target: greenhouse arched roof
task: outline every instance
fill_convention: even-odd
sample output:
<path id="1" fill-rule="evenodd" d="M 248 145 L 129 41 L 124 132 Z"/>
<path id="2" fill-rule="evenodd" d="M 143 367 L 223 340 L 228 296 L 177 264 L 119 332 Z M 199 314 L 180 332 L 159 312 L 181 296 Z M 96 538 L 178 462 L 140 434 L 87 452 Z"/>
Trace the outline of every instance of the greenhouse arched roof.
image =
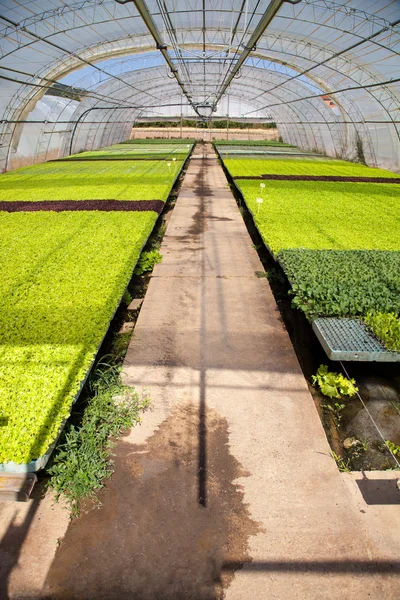
<path id="1" fill-rule="evenodd" d="M 6 170 L 13 152 L 17 149 L 21 133 L 37 103 L 50 88 L 59 83 L 68 85 L 72 111 L 61 110 L 49 115 L 40 131 L 44 146 L 52 131 L 62 136 L 63 153 L 120 141 L 128 137 L 133 122 L 140 116 L 182 115 L 203 118 L 222 116 L 274 119 L 285 141 L 331 154 L 351 157 L 360 141 L 368 164 L 400 170 L 400 5 L 398 1 L 380 0 L 370 2 L 326 0 L 240 0 L 190 0 L 80 0 L 21 2 L 3 0 L 0 4 L 1 31 L 0 96 L 1 130 L 0 160 L 2 171 Z"/>

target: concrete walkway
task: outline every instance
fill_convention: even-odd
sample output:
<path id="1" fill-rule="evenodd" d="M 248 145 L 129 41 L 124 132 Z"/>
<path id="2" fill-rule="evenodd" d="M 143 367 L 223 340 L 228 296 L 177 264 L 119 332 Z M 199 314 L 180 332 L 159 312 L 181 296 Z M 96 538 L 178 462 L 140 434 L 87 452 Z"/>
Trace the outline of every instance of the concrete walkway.
<path id="1" fill-rule="evenodd" d="M 103 508 L 91 510 L 70 525 L 52 563 L 40 598 L 62 599 L 199 600 L 253 600 L 372 599 L 400 600 L 400 523 L 394 472 L 359 475 L 340 474 L 332 457 L 323 429 L 267 281 L 254 275 L 263 269 L 222 171 L 210 146 L 196 148 L 162 245 L 163 262 L 156 267 L 138 319 L 124 367 L 126 383 L 150 393 L 154 409 L 145 415 L 143 424 L 126 436 L 116 449 L 116 470 L 102 497 Z"/>

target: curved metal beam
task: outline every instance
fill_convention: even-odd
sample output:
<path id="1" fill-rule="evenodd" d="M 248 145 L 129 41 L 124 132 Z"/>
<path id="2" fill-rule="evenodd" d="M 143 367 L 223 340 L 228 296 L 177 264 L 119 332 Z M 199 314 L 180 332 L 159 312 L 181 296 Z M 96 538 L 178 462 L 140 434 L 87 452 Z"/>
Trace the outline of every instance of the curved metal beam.
<path id="1" fill-rule="evenodd" d="M 170 57 L 165 43 L 150 13 L 144 0 L 115 0 L 120 4 L 124 4 L 133 2 L 144 22 L 149 32 L 153 38 L 156 44 L 156 47 L 161 53 L 174 76 L 183 93 L 194 110 L 197 112 L 197 108 L 193 102 L 190 95 L 186 89 L 184 84 L 180 77 L 178 72 Z"/>
<path id="2" fill-rule="evenodd" d="M 88 8 L 92 8 L 96 9 L 100 6 L 108 5 L 110 7 L 115 6 L 115 0 L 82 0 L 66 5 L 60 5 L 42 12 L 33 14 L 19 21 L 17 26 L 9 26 L 0 31 L 0 36 L 6 37 L 14 32 L 24 30 L 24 28 L 35 25 L 48 19 L 61 18 L 65 15 Z M 305 5 L 320 6 L 340 12 L 347 16 L 357 17 L 362 21 L 376 22 L 382 27 L 388 27 L 390 23 L 387 19 L 376 14 L 368 13 L 367 11 L 357 7 L 343 5 L 333 0 L 303 0 Z M 219 10 L 220 13 L 231 12 L 227 10 Z M 186 11 L 176 10 L 177 15 L 178 14 Z M 197 12 L 201 11 L 200 7 Z"/>
<path id="3" fill-rule="evenodd" d="M 221 98 L 224 94 L 241 67 L 252 51 L 254 51 L 259 40 L 274 17 L 284 3 L 297 4 L 302 0 L 271 0 L 271 1 L 256 27 L 238 59 L 226 77 L 225 77 L 221 87 L 216 96 L 212 108 L 214 113 L 216 106 Z"/>

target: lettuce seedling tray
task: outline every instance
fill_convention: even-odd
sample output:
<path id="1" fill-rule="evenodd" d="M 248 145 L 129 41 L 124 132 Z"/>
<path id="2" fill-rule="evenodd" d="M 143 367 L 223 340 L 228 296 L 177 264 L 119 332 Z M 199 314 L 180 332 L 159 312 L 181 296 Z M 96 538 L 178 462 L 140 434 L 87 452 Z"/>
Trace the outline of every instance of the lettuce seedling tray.
<path id="1" fill-rule="evenodd" d="M 16 463 L 14 462 L 0 463 L 0 472 L 27 473 L 34 473 L 45 468 L 55 448 L 65 426 L 69 418 L 69 415 L 61 424 L 57 435 L 55 439 L 50 445 L 47 451 L 38 458 L 27 463 Z M 128 287 L 127 285 L 121 296 L 111 317 L 107 329 L 98 345 L 96 352 L 83 380 L 81 382 L 80 387 L 71 404 L 71 410 L 79 398 L 96 361 L 96 359 L 109 329 L 111 323 L 122 301 L 122 299 Z M 143 244 L 139 257 L 148 239 Z M 132 270 L 132 274 L 136 265 L 136 263 Z M 148 237 L 152 234 L 150 233 Z"/>

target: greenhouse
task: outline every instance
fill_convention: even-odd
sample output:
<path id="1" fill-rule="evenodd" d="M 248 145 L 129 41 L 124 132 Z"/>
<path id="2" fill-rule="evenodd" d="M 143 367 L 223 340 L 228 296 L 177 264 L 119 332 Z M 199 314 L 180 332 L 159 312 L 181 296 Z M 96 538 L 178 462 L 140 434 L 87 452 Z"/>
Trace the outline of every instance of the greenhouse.
<path id="1" fill-rule="evenodd" d="M 0 0 L 0 599 L 170 600 L 377 598 L 398 599 L 400 564 L 400 8 L 399 0 L 83 0 Z"/>

